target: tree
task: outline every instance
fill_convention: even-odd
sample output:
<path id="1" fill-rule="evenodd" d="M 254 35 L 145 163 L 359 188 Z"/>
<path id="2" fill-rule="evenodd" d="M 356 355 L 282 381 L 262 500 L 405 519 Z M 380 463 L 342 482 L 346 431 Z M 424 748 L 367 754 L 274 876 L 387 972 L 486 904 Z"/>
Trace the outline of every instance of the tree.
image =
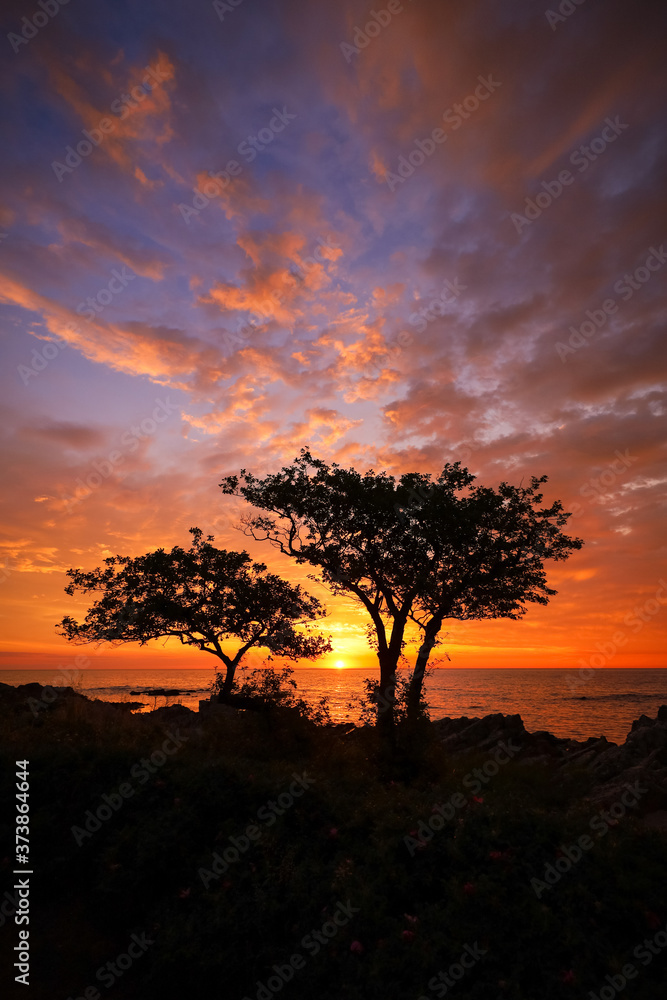
<path id="1" fill-rule="evenodd" d="M 87 572 L 71 569 L 66 574 L 72 580 L 65 590 L 71 596 L 77 591 L 102 593 L 80 624 L 67 615 L 60 624 L 63 636 L 77 644 L 103 640 L 113 643 L 138 642 L 141 646 L 153 639 L 170 636 L 217 657 L 227 668 L 219 700 L 230 700 L 236 668 L 251 647 L 267 647 L 271 654 L 295 660 L 302 658 L 312 659 L 331 649 L 330 640 L 312 632 L 312 623 L 326 614 L 319 600 L 267 570 L 265 563 L 253 563 L 248 553 L 214 548 L 212 535 L 204 539 L 200 528 L 190 528 L 194 540 L 188 551 L 176 546 L 168 553 L 162 549 L 137 557 L 116 556 L 105 559 L 106 567 Z M 221 643 L 236 639 L 241 643 L 234 652 L 224 650 Z"/>
<path id="2" fill-rule="evenodd" d="M 406 640 L 406 629 L 416 625 L 423 637 L 411 683 L 409 716 L 414 719 L 419 703 L 427 661 L 445 619 L 518 618 L 526 612 L 526 602 L 546 604 L 555 591 L 547 587 L 542 561 L 566 559 L 583 541 L 565 536 L 560 530 L 570 516 L 558 501 L 542 509 L 539 487 L 548 477 L 532 478 L 528 487 L 500 484 L 496 490 L 472 485 L 476 478 L 458 463 L 446 464 L 437 479 L 422 473 L 403 474 L 397 482 L 391 475 L 369 471 L 365 474 L 314 458 L 308 449 L 302 449 L 299 458 L 279 473 L 259 479 L 244 470 L 220 483 L 223 493 L 242 497 L 265 514 L 243 518 L 244 531 L 256 539 L 267 540 L 299 563 L 307 562 L 321 570 L 321 580 L 335 593 L 349 593 L 364 606 L 370 618 L 368 633 L 379 658 L 381 693 L 390 705 L 378 717 L 378 725 L 391 733 L 397 664 Z"/>

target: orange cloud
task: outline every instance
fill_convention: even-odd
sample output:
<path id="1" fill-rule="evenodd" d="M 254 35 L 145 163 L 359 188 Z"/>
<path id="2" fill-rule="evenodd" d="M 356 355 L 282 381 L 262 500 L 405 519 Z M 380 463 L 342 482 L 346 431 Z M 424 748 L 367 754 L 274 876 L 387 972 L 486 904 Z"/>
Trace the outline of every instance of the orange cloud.
<path id="1" fill-rule="evenodd" d="M 41 314 L 47 335 L 37 329 L 31 332 L 40 340 L 58 340 L 61 346 L 74 346 L 86 357 L 96 362 L 107 364 L 113 369 L 131 374 L 147 375 L 158 382 L 166 380 L 175 387 L 186 387 L 193 373 L 201 366 L 204 371 L 216 366 L 217 353 L 178 331 L 150 327 L 140 323 L 119 324 L 111 322 L 106 323 L 100 316 L 91 321 L 85 320 L 72 310 L 45 296 L 39 294 L 6 275 L 0 275 L 0 301 L 11 303 Z M 26 356 L 26 365 L 30 364 L 30 356 Z"/>
<path id="2" fill-rule="evenodd" d="M 109 106 L 101 110 L 88 100 L 86 84 L 80 84 L 60 65 L 52 65 L 50 69 L 54 90 L 80 119 L 87 130 L 100 129 L 100 124 L 104 119 L 112 125 L 103 135 L 98 147 L 126 173 L 136 177 L 142 185 L 150 187 L 156 186 L 135 163 L 136 149 L 131 156 L 127 148 L 130 143 L 160 147 L 169 142 L 174 134 L 171 122 L 171 100 L 166 85 L 175 78 L 175 68 L 166 55 L 161 52 L 147 67 L 132 67 L 121 83 L 116 82 L 114 97 Z M 87 66 L 81 67 L 89 76 L 95 68 Z M 154 153 L 150 162 L 156 162 Z"/>

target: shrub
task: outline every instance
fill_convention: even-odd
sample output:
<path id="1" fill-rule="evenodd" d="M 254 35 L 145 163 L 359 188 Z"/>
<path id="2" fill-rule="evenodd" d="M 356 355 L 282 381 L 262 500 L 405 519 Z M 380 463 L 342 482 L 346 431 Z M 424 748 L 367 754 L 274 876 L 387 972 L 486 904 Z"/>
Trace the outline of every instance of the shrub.
<path id="1" fill-rule="evenodd" d="M 359 711 L 359 724 L 366 726 L 375 725 L 379 714 L 387 708 L 390 702 L 386 694 L 382 691 L 380 682 L 370 678 L 365 678 L 363 682 L 365 690 L 364 694 L 356 700 L 356 706 Z M 394 708 L 394 720 L 397 727 L 406 724 L 408 716 L 408 698 L 412 676 L 411 672 L 404 677 L 397 676 L 393 700 Z M 418 715 L 419 721 L 430 721 L 429 711 L 425 698 L 425 685 L 421 687 Z M 425 681 L 431 670 L 427 669 L 425 673 Z M 355 704 L 351 702 L 350 709 Z"/>
<path id="2" fill-rule="evenodd" d="M 324 696 L 314 705 L 296 696 L 297 683 L 292 677 L 294 670 L 287 666 L 278 671 L 274 667 L 265 666 L 248 671 L 246 667 L 241 669 L 241 684 L 235 679 L 232 688 L 230 702 L 246 702 L 256 708 L 264 710 L 277 709 L 289 709 L 300 716 L 318 725 L 331 724 L 331 718 L 328 706 L 328 699 Z M 211 685 L 211 693 L 219 695 L 222 690 L 224 679 L 221 673 L 216 672 L 215 678 Z"/>

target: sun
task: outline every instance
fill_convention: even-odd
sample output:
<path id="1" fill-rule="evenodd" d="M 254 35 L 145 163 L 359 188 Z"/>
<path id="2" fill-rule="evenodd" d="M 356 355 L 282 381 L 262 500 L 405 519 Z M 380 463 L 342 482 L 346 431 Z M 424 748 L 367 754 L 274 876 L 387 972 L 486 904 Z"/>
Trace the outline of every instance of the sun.
<path id="1" fill-rule="evenodd" d="M 341 669 L 345 667 L 345 662 L 341 660 L 337 660 L 334 665 L 337 669 Z"/>

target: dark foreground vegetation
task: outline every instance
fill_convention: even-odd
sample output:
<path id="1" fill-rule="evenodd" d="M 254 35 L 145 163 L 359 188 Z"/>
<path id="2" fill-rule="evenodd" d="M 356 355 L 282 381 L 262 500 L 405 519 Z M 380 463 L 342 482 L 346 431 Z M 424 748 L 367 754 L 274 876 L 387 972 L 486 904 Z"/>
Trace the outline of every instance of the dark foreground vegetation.
<path id="1" fill-rule="evenodd" d="M 649 822 L 663 807 L 667 720 L 646 729 L 649 764 L 637 771 L 636 804 L 619 806 L 629 771 L 603 785 L 588 764 L 599 749 L 622 768 L 633 764 L 621 748 L 580 745 L 526 734 L 517 716 L 499 736 L 488 723 L 476 728 L 479 746 L 462 746 L 461 724 L 422 723 L 406 740 L 399 725 L 393 752 L 373 728 L 318 726 L 293 711 L 240 712 L 223 705 L 197 715 L 176 706 L 138 717 L 64 690 L 47 706 L 31 712 L 27 695 L 39 696 L 39 686 L 0 689 L 2 917 L 3 990 L 35 1000 L 102 996 L 132 1000 L 181 998 L 407 1000 L 451 996 L 459 1000 L 557 1000 L 590 996 L 664 999 L 667 962 L 667 836 Z M 16 986 L 9 956 L 19 934 L 12 915 L 15 760 L 29 759 L 32 883 L 30 920 L 31 988 Z"/>

